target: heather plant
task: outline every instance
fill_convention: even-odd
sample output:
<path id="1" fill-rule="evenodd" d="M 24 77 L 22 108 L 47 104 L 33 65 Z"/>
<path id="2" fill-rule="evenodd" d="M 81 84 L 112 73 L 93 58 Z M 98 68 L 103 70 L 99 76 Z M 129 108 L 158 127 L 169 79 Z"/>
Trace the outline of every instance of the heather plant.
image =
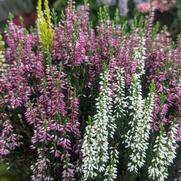
<path id="1" fill-rule="evenodd" d="M 94 28 L 89 19 L 90 14 L 89 4 L 85 4 L 77 9 L 75 4 L 70 0 L 66 9 L 59 23 L 54 26 L 47 0 L 43 1 L 38 0 L 38 10 L 37 29 L 27 30 L 10 22 L 0 45 L 0 59 L 6 67 L 0 75 L 0 148 L 1 162 L 7 165 L 10 171 L 20 170 L 25 174 L 19 175 L 19 180 L 46 181 L 61 181 L 83 180 L 87 181 L 140 180 L 172 180 L 180 178 L 180 167 L 181 163 L 180 152 L 181 130 L 180 112 L 181 102 L 181 83 L 180 78 L 181 48 L 180 38 L 175 44 L 171 39 L 165 29 L 159 32 L 157 26 L 153 26 L 154 12 L 147 22 L 142 18 L 136 18 L 130 26 L 126 23 L 121 24 L 120 18 L 117 11 L 112 21 L 106 7 L 100 8 L 98 25 Z"/>

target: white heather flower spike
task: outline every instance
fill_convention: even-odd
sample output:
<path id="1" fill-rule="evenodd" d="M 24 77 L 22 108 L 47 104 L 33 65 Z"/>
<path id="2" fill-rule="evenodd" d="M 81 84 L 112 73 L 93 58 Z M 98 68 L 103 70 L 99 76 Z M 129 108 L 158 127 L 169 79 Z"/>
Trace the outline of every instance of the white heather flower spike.
<path id="1" fill-rule="evenodd" d="M 137 61 L 138 59 L 137 72 L 140 76 L 141 76 L 145 74 L 145 62 L 146 56 L 145 58 L 146 52 L 146 41 L 144 33 L 141 37 L 140 35 L 139 46 L 134 48 L 134 57 Z"/>
<path id="2" fill-rule="evenodd" d="M 97 112 L 93 120 L 94 121 L 92 125 L 91 125 L 86 128 L 86 132 L 84 138 L 82 149 L 83 161 L 82 169 L 83 175 L 83 180 L 87 180 L 88 178 L 92 178 L 96 177 L 98 173 L 104 173 L 106 170 L 107 164 L 109 160 L 109 145 L 108 140 L 109 138 L 113 138 L 114 132 L 116 128 L 115 122 L 115 118 L 112 115 L 112 111 L 113 107 L 112 106 L 113 102 L 112 97 L 112 92 L 110 88 L 109 72 L 107 69 L 100 77 L 101 81 L 100 82 L 100 91 L 99 96 L 97 99 L 96 108 Z"/>
<path id="3" fill-rule="evenodd" d="M 117 69 L 116 74 L 115 92 L 114 98 L 114 102 L 115 108 L 114 113 L 116 117 L 116 119 L 122 118 L 122 117 L 126 115 L 127 102 L 125 94 L 125 81 L 123 75 L 123 70 L 121 70 Z"/>
<path id="4" fill-rule="evenodd" d="M 83 156 L 82 164 L 83 180 L 87 181 L 86 180 L 90 177 L 91 178 L 93 178 L 97 176 L 97 173 L 94 171 L 97 170 L 97 164 L 96 162 L 97 160 L 94 155 L 96 154 L 95 150 L 93 149 L 94 147 L 95 142 L 94 138 L 95 136 L 92 125 L 88 125 L 86 128 L 86 134 L 85 134 L 83 143 L 82 148 L 82 158 Z"/>
<path id="5" fill-rule="evenodd" d="M 167 142 L 167 159 L 168 165 L 172 164 L 174 159 L 176 158 L 176 144 L 178 129 L 178 125 L 174 123 L 172 123 L 170 131 L 168 135 Z"/>
<path id="6" fill-rule="evenodd" d="M 105 175 L 105 177 L 104 181 L 113 181 L 117 179 L 117 166 L 119 155 L 118 151 L 116 150 L 118 149 L 112 148 L 111 147 L 110 158 L 109 165 L 107 166 L 106 171 L 104 175 Z"/>
<path id="7" fill-rule="evenodd" d="M 177 125 L 173 123 L 171 127 L 170 132 L 166 135 L 165 131 L 161 130 L 159 136 L 157 136 L 154 147 L 154 155 L 155 155 L 152 160 L 152 164 L 153 165 L 149 166 L 148 171 L 149 177 L 153 179 L 153 180 L 162 181 L 166 180 L 168 176 L 168 166 L 172 164 L 174 159 L 176 156 L 176 141 L 177 129 Z"/>
<path id="8" fill-rule="evenodd" d="M 129 123 L 130 129 L 125 136 L 125 139 L 126 147 L 130 149 L 131 153 L 129 156 L 130 160 L 128 164 L 128 171 L 133 172 L 137 173 L 139 168 L 143 167 L 143 166 L 145 162 L 146 155 L 146 151 L 148 147 L 148 143 L 150 126 L 150 118 L 151 116 L 147 113 L 148 114 L 144 113 L 144 104 L 148 101 L 144 101 L 142 97 L 141 87 L 141 83 L 138 75 L 136 73 L 133 78 L 133 81 L 130 88 L 130 94 L 129 98 L 130 104 L 129 108 L 130 108 L 132 119 Z M 152 112 L 152 106 L 147 106 L 150 108 L 146 108 L 151 110 L 148 112 Z M 145 109 L 145 112 L 149 110 Z"/>
<path id="9" fill-rule="evenodd" d="M 138 61 L 138 63 L 137 72 L 133 75 L 133 79 L 130 87 L 128 100 L 129 98 L 129 106 L 130 116 L 133 118 L 129 121 L 128 126 L 129 124 L 130 128 L 124 137 L 125 137 L 125 139 L 126 147 L 129 148 L 130 152 L 129 158 L 128 169 L 130 172 L 134 172 L 137 173 L 140 168 L 142 168 L 145 163 L 146 157 L 146 152 L 148 148 L 149 142 L 151 122 L 152 122 L 152 115 L 154 104 L 154 99 L 155 95 L 154 92 L 151 92 L 147 99 L 143 99 L 142 92 L 141 78 L 142 76 L 145 72 L 144 68 L 145 66 L 145 40 L 143 36 L 142 36 L 140 40 L 140 46 L 136 49 L 135 50 L 135 57 Z"/>
<path id="10" fill-rule="evenodd" d="M 130 149 L 131 154 L 129 156 L 130 161 L 128 164 L 128 171 L 133 172 L 137 173 L 140 167 L 141 169 L 145 163 L 146 157 L 146 152 L 148 148 L 149 142 L 151 124 L 152 120 L 152 116 L 154 104 L 155 94 L 152 90 L 147 99 L 144 100 L 142 94 L 141 78 L 139 74 L 135 74 L 134 76 L 133 74 L 133 79 L 129 92 L 129 97 L 128 97 L 130 104 L 129 108 L 131 113 L 129 114 L 132 118 L 132 120 L 127 124 L 131 127 L 125 136 L 125 139 L 126 147 Z"/>

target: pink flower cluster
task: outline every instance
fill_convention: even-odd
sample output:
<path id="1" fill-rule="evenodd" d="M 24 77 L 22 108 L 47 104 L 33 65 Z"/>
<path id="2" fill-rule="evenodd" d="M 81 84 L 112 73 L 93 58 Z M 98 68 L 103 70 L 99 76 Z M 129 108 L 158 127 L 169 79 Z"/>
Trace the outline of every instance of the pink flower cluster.
<path id="1" fill-rule="evenodd" d="M 172 7 L 176 2 L 176 0 L 152 0 L 151 4 L 150 2 L 145 2 L 138 4 L 138 11 L 142 12 L 143 13 L 150 12 L 148 11 L 154 10 L 158 10 L 162 12 L 166 11 Z"/>
<path id="2" fill-rule="evenodd" d="M 18 134 L 14 133 L 13 126 L 12 127 L 11 122 L 6 114 L 1 113 L 1 118 L 0 116 L 1 120 L 0 125 L 2 127 L 0 127 L 2 131 L 0 135 L 0 155 L 3 156 L 1 155 L 5 156 L 11 153 L 12 150 L 15 150 L 15 148 L 20 146 L 21 145 L 20 141 L 19 141 L 21 137 Z"/>
<path id="3" fill-rule="evenodd" d="M 75 173 L 77 161 L 73 158 L 79 154 L 80 142 L 79 106 L 79 99 L 67 76 L 60 67 L 55 65 L 49 66 L 45 65 L 45 58 L 40 46 L 40 42 L 36 33 L 31 33 L 25 34 L 25 29 L 10 23 L 9 28 L 5 36 L 7 45 L 6 54 L 7 63 L 9 64 L 5 73 L 0 76 L 0 109 L 2 109 L 1 118 L 2 121 L 0 123 L 2 132 L 0 136 L 0 155 L 5 156 L 14 151 L 16 154 L 16 148 L 19 147 L 23 150 L 24 138 L 22 135 L 27 134 L 22 130 L 24 129 L 23 124 L 32 134 L 24 136 L 29 139 L 30 142 L 29 149 L 34 149 L 38 156 L 36 163 L 31 166 L 33 173 L 38 174 L 33 176 L 33 180 L 40 180 L 39 176 L 42 174 L 41 179 L 45 179 L 44 170 L 40 168 L 42 163 L 39 159 L 39 157 L 46 160 L 49 159 L 50 163 L 49 169 L 55 168 L 59 171 L 55 178 L 63 180 L 68 180 L 75 177 Z M 13 121 L 13 116 L 8 117 L 10 113 L 13 115 L 20 115 L 21 118 L 17 117 Z M 37 150 L 46 150 L 46 156 Z M 60 159 L 55 166 L 53 163 L 55 159 Z M 50 175 L 46 175 L 47 178 L 52 176 Z M 4 112 L 8 112 L 8 116 L 4 113 Z M 22 122 L 22 124 L 18 124 L 18 121 Z"/>
<path id="4" fill-rule="evenodd" d="M 181 112 L 180 113 L 181 103 L 181 83 L 179 77 L 180 77 L 181 59 L 181 50 L 178 44 L 175 49 L 172 44 L 171 46 L 171 41 L 168 36 L 168 32 L 161 32 L 161 34 L 158 34 L 154 41 L 152 43 L 152 48 L 147 58 L 146 63 L 147 79 L 149 84 L 153 79 L 155 83 L 157 91 L 157 97 L 155 102 L 154 117 L 154 123 L 153 128 L 157 130 L 162 125 L 169 125 L 172 121 L 176 120 L 180 126 Z M 178 141 L 181 141 L 181 126 L 178 135 Z M 158 39 L 159 36 L 159 41 Z"/>

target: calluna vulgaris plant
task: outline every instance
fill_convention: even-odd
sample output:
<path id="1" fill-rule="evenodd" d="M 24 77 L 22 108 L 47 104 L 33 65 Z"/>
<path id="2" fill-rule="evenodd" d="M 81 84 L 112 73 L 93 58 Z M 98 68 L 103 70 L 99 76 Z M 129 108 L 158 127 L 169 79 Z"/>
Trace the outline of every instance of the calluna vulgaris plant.
<path id="1" fill-rule="evenodd" d="M 27 30 L 10 22 L 4 36 L 0 38 L 0 126 L 1 130 L 0 137 L 0 148 L 1 162 L 8 165 L 10 171 L 24 170 L 21 180 L 28 179 L 34 181 L 70 181 L 74 180 L 99 181 L 128 180 L 132 181 L 141 180 L 153 180 L 157 181 L 172 180 L 179 181 L 181 176 L 181 159 L 180 155 L 181 129 L 181 45 L 180 39 L 174 44 L 166 31 L 158 32 L 156 27 L 148 22 L 144 22 L 142 18 L 134 20 L 129 31 L 125 24 L 119 24 L 119 18 L 116 12 L 114 20 L 109 17 L 108 8 L 100 8 L 98 25 L 93 28 L 89 19 L 89 5 L 85 4 L 77 10 L 74 3 L 70 0 L 67 8 L 58 25 L 53 25 L 50 11 L 47 0 L 43 2 L 39 0 L 37 9 L 38 13 L 37 29 Z"/>

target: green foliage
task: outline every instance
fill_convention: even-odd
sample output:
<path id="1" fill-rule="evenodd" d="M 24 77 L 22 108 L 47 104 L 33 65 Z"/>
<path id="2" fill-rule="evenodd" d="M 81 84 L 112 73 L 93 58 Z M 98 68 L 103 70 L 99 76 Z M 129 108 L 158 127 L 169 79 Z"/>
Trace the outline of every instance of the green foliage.
<path id="1" fill-rule="evenodd" d="M 2 35 L 0 35 L 0 51 L 4 51 L 5 47 L 5 46 Z"/>
<path id="2" fill-rule="evenodd" d="M 51 17 L 50 9 L 49 8 L 48 4 L 48 0 L 44 0 L 44 12 L 42 9 L 42 0 L 38 0 L 37 12 L 38 14 L 37 24 L 39 33 L 41 40 L 43 48 L 46 53 L 47 57 L 47 63 L 50 64 L 51 64 L 51 52 L 53 44 L 54 32 L 52 28 Z"/>
<path id="3" fill-rule="evenodd" d="M 170 12 L 170 14 L 171 14 L 173 18 L 172 23 L 170 27 L 171 31 L 175 32 L 173 33 L 178 33 L 181 29 L 181 22 L 180 24 L 181 20 L 181 1 L 179 0 L 177 0 L 177 2 L 175 6 Z"/>

